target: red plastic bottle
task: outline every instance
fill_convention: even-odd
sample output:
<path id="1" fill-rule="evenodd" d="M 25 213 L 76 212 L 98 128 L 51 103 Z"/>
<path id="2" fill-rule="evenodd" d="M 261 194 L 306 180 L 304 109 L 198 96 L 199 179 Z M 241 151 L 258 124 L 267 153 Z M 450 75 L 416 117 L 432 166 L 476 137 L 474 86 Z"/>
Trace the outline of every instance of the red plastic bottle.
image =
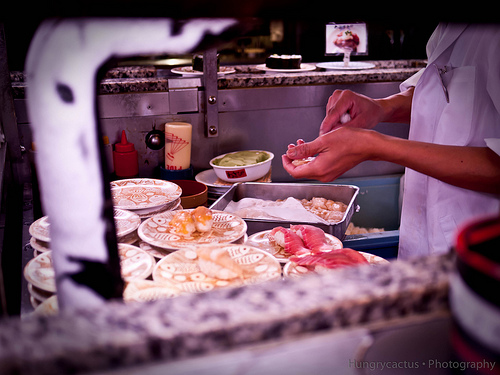
<path id="1" fill-rule="evenodd" d="M 127 141 L 125 130 L 122 130 L 121 138 L 121 142 L 114 145 L 113 158 L 114 167 L 116 176 L 124 178 L 136 177 L 139 171 L 138 164 L 138 153 L 135 149 L 134 144 Z"/>

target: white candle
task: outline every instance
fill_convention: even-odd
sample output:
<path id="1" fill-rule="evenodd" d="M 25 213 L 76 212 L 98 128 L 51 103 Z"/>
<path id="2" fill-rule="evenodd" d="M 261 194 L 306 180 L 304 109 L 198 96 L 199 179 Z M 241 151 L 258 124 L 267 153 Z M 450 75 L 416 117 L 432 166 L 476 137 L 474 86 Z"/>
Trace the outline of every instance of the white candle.
<path id="1" fill-rule="evenodd" d="M 191 150 L 192 125 L 184 122 L 170 122 L 165 124 L 165 169 L 170 170 L 179 170 L 190 168 Z"/>

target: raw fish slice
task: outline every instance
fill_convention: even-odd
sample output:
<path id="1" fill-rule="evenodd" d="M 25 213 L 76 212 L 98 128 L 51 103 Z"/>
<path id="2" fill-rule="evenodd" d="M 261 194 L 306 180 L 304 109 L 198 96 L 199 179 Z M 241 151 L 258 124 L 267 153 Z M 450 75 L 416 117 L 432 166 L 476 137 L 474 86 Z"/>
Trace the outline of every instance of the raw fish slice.
<path id="1" fill-rule="evenodd" d="M 311 250 L 312 253 L 324 252 L 328 252 L 336 249 L 328 243 L 325 234 L 323 230 L 317 227 L 310 225 L 291 225 L 289 229 L 295 233 L 303 240 L 305 247 Z"/>
<path id="2" fill-rule="evenodd" d="M 197 231 L 202 232 L 208 232 L 212 228 L 213 222 L 213 216 L 211 210 L 204 206 L 200 206 L 192 211 L 192 215 L 194 220 Z"/>
<path id="3" fill-rule="evenodd" d="M 301 238 L 295 233 L 289 229 L 282 227 L 276 227 L 269 233 L 268 237 L 269 241 L 283 247 L 285 251 L 293 255 L 300 256 L 306 255 L 311 253 L 311 251 L 305 247 L 303 242 Z"/>
<path id="4" fill-rule="evenodd" d="M 331 269 L 364 264 L 368 264 L 368 261 L 360 254 L 356 251 L 351 249 L 342 249 L 331 252 L 311 254 L 303 257 L 298 257 L 296 256 L 290 257 L 290 260 L 302 266 L 319 266 Z"/>
<path id="5" fill-rule="evenodd" d="M 365 264 L 369 263 L 365 257 L 362 254 L 355 250 L 348 248 L 341 248 L 343 249 L 339 249 L 338 251 L 344 254 L 360 264 Z"/>

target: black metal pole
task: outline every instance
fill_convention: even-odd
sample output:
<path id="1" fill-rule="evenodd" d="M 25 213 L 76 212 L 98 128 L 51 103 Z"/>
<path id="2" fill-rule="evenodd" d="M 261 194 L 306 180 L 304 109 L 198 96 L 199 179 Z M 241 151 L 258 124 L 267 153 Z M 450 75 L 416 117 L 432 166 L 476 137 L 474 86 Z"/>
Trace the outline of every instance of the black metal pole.
<path id="1" fill-rule="evenodd" d="M 3 167 L 2 195 L 5 199 L 3 203 L 5 206 L 3 211 L 5 219 L 4 234 L 1 252 L 1 267 L 3 283 L 3 296 L 2 300 L 5 304 L 2 309 L 9 315 L 19 315 L 21 306 L 22 256 L 22 233 L 23 227 L 22 223 L 23 213 L 23 170 L 26 166 L 23 160 L 12 93 L 9 69 L 7 59 L 7 51 L 4 25 L 0 22 L 0 119 L 5 142 L 0 143 L 0 148 L 7 147 L 5 161 Z"/>

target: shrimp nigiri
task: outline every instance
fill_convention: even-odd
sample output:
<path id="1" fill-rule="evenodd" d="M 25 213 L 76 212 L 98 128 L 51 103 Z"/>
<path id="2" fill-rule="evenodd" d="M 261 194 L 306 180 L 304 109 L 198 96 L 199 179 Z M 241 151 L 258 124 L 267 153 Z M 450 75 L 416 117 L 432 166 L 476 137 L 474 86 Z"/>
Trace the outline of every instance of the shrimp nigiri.
<path id="1" fill-rule="evenodd" d="M 213 220 L 213 216 L 211 210 L 204 206 L 199 206 L 191 212 L 195 223 L 196 229 L 199 232 L 208 232 L 212 228 Z"/>
<path id="2" fill-rule="evenodd" d="M 303 240 L 305 247 L 311 250 L 312 253 L 323 252 L 328 252 L 342 247 L 341 243 L 335 247 L 328 243 L 327 239 L 323 230 L 317 227 L 310 225 L 291 225 L 290 229 L 294 232 Z"/>
<path id="3" fill-rule="evenodd" d="M 196 229 L 194 220 L 190 212 L 186 211 L 178 211 L 171 220 L 168 224 L 172 231 L 174 233 L 186 236 L 190 236 Z"/>
<path id="4" fill-rule="evenodd" d="M 310 253 L 311 251 L 305 247 L 303 242 L 301 238 L 295 233 L 289 229 L 282 227 L 274 227 L 268 235 L 269 241 L 283 247 L 285 251 L 291 254 L 298 256 L 302 256 Z"/>

